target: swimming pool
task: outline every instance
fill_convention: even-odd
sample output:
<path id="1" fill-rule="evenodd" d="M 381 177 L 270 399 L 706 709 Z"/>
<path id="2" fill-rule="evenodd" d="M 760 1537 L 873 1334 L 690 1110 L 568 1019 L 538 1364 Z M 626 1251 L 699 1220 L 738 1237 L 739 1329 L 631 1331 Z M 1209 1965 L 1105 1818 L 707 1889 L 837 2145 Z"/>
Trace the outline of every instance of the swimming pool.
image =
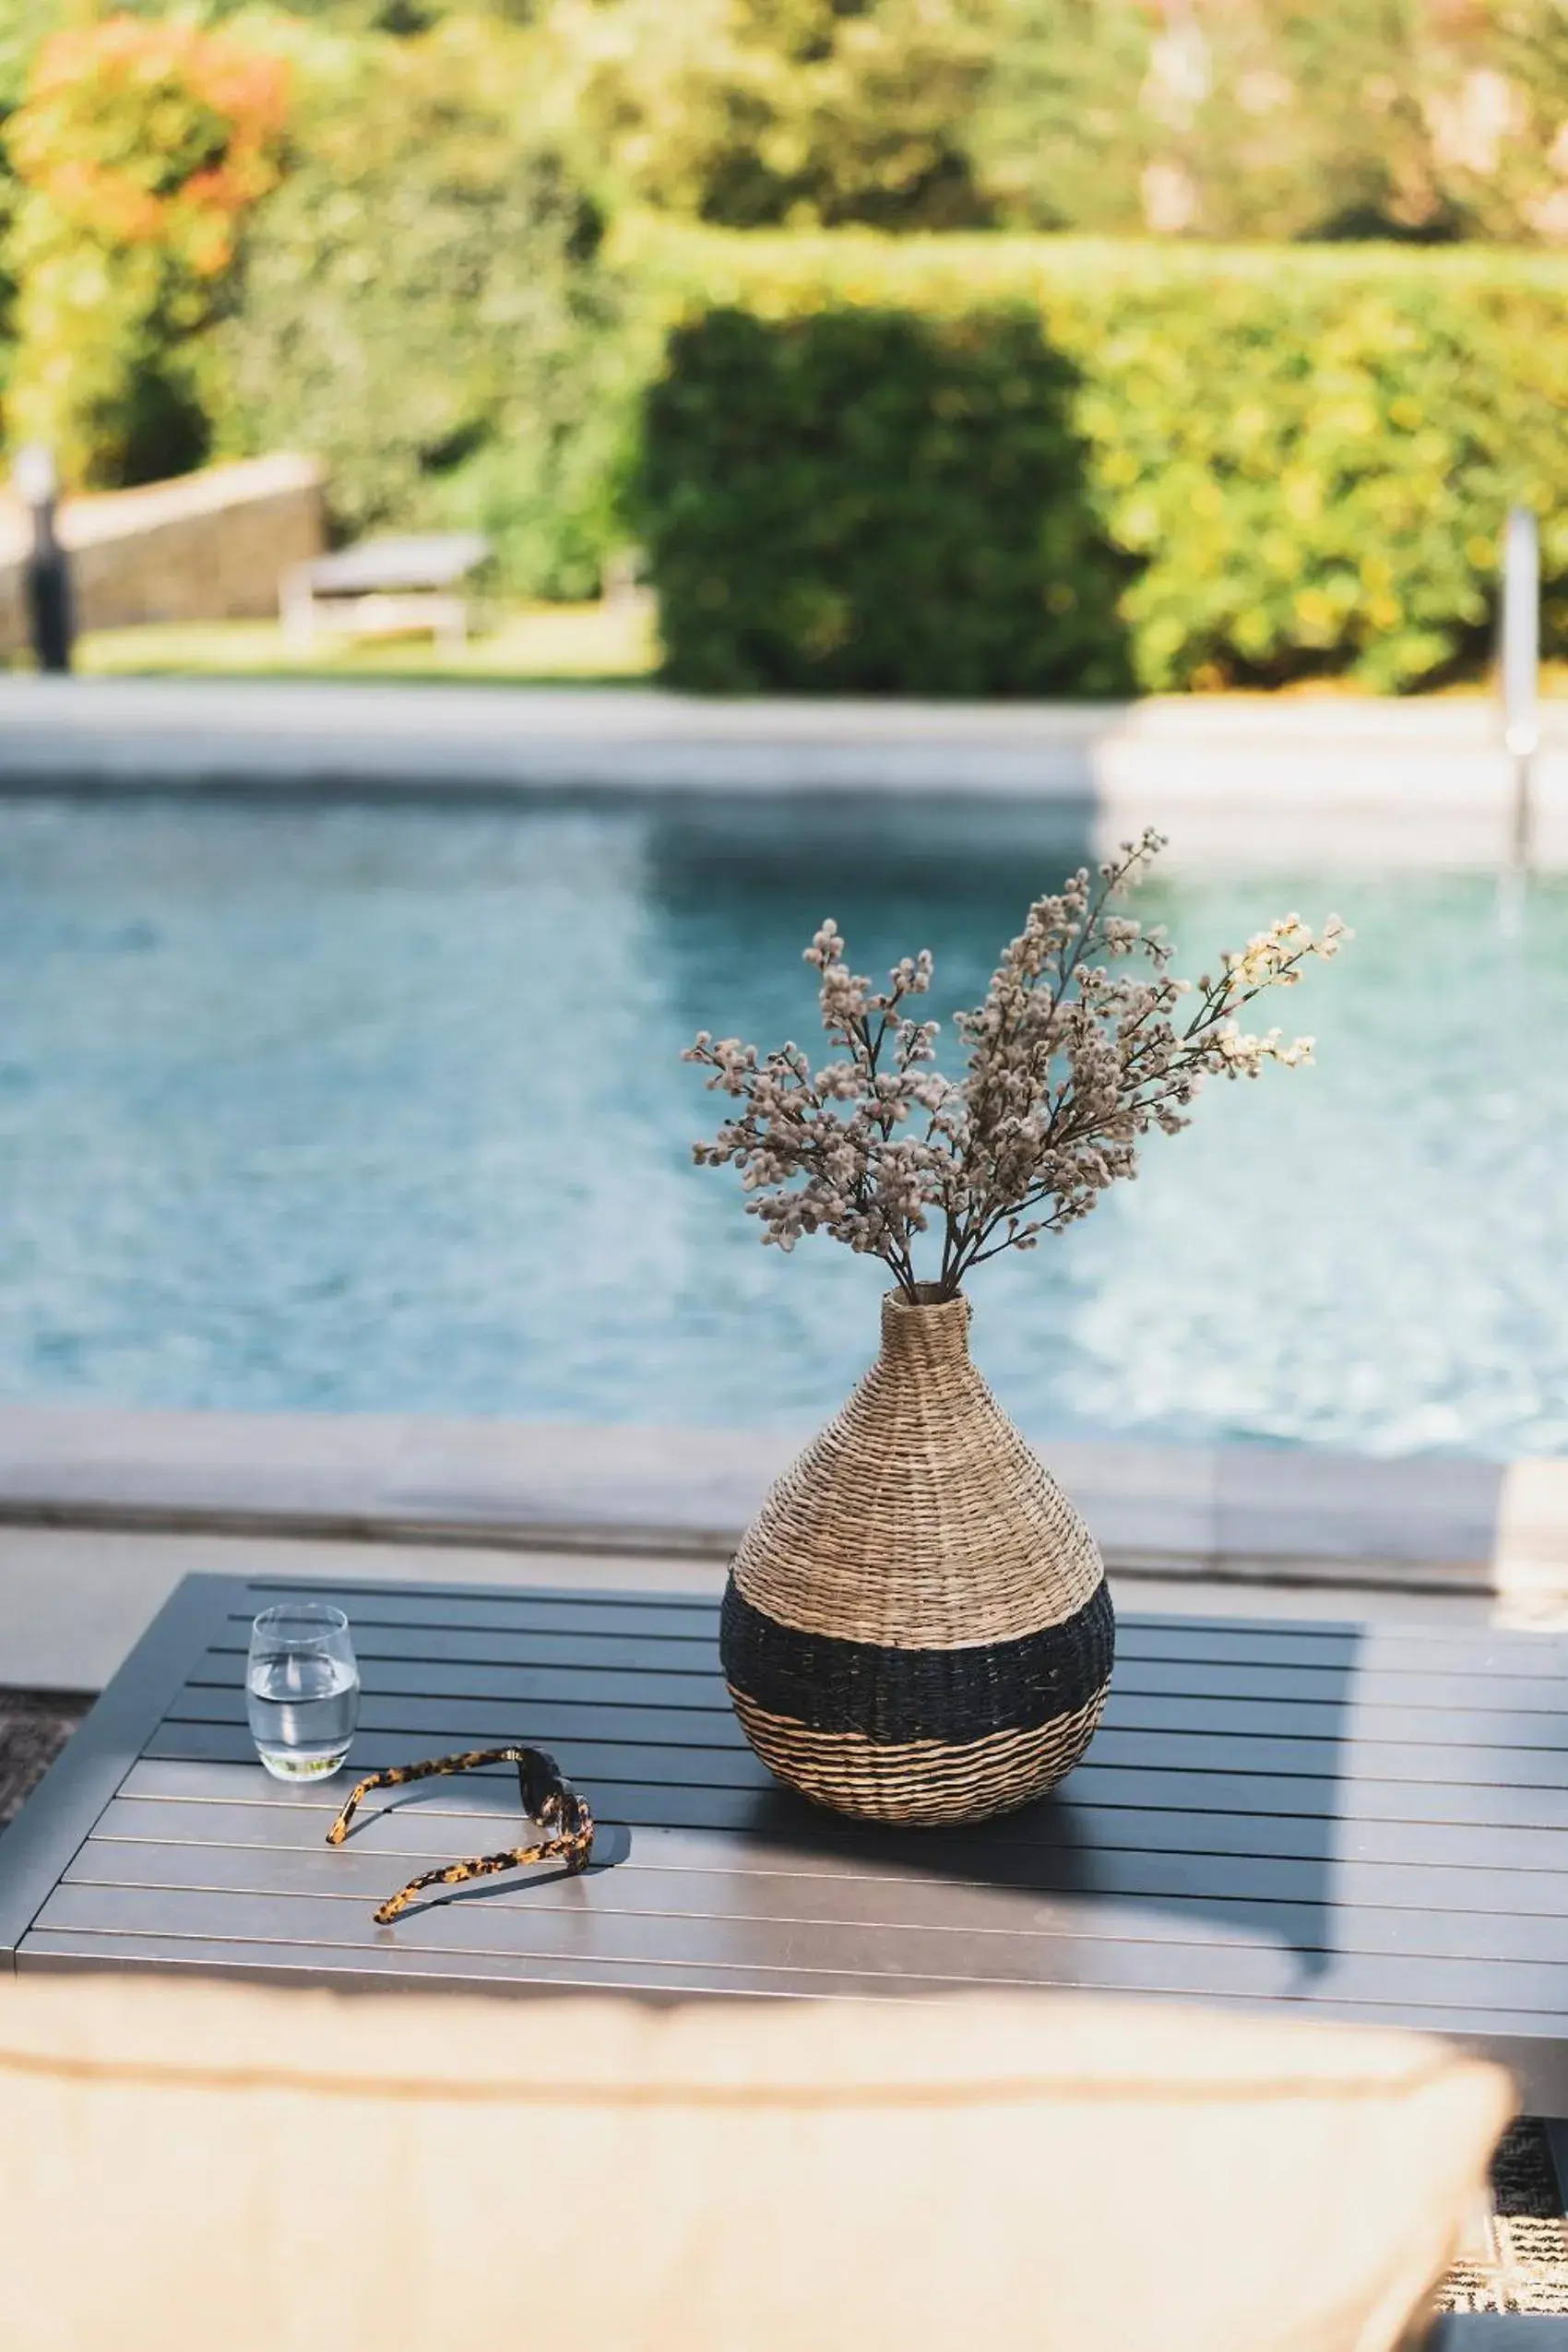
<path id="1" fill-rule="evenodd" d="M 933 1012 L 974 1001 L 1032 890 L 1054 882 L 1082 847 L 1021 807 L 774 801 L 377 805 L 44 799 L 0 802 L 0 1396 L 225 1408 L 415 1411 L 671 1423 L 809 1425 L 839 1401 L 873 1347 L 881 1270 L 819 1240 L 788 1259 L 762 1248 L 731 1176 L 692 1169 L 687 1147 L 718 1111 L 679 1051 L 699 1026 L 766 1043 L 812 1033 L 815 1007 L 800 951 L 824 913 L 838 918 L 860 969 L 928 944 L 938 957 Z M 1568 884 L 1540 884 L 1519 939 L 1500 936 L 1486 879 L 1291 873 L 1168 881 L 1144 895 L 1193 968 L 1280 909 L 1344 915 L 1357 942 L 1281 1005 L 1280 1018 L 1318 1034 L 1319 1067 L 1208 1091 L 1192 1132 L 1150 1146 L 1144 1172 L 1072 1234 L 977 1277 L 975 1349 L 1001 1398 L 1027 1428 L 1503 1455 L 1568 1447 Z"/>

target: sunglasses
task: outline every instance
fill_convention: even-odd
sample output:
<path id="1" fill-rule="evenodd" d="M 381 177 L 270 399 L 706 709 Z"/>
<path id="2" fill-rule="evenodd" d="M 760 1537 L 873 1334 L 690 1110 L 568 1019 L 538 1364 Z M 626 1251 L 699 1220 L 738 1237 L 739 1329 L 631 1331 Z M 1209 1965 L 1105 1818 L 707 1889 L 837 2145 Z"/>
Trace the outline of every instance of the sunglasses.
<path id="1" fill-rule="evenodd" d="M 377 1908 L 374 1916 L 377 1925 L 392 1922 L 424 1889 L 454 1884 L 548 1860 L 562 1860 L 569 1875 L 582 1871 L 590 1859 L 595 1830 L 589 1804 L 564 1777 L 553 1759 L 546 1752 L 526 1745 L 512 1745 L 481 1751 L 467 1752 L 379 1772 L 357 1783 L 327 1835 L 329 1846 L 342 1845 L 362 1799 L 377 1789 L 403 1787 L 433 1776 L 462 1773 L 498 1764 L 517 1764 L 522 1811 L 549 1834 L 538 1843 L 458 1861 L 417 1876 Z"/>

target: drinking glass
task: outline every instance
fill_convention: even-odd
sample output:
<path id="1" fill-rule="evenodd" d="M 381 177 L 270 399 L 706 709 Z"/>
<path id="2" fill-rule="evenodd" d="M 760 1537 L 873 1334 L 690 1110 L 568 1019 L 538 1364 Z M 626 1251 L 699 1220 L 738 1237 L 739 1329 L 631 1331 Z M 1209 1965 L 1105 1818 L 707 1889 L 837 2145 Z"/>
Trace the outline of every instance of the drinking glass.
<path id="1" fill-rule="evenodd" d="M 246 1682 L 248 1724 L 261 1762 L 271 1776 L 289 1781 L 326 1779 L 339 1771 L 349 1752 L 359 1713 L 360 1676 L 345 1613 L 329 1604 L 300 1599 L 271 1608 L 255 1618 L 251 1637 Z"/>

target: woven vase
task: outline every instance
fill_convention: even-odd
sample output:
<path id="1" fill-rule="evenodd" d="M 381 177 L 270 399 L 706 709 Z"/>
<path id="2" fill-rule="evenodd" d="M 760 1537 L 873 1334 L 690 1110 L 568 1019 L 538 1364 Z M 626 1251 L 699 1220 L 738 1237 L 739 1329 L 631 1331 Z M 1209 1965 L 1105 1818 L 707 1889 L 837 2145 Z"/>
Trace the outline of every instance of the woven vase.
<path id="1" fill-rule="evenodd" d="M 980 1820 L 1014 1810 L 1051 1788 L 1082 1756 L 1104 1706 L 1112 1662 L 1114 1620 L 1099 1553 L 1085 1524 L 997 1405 L 968 1357 L 967 1300 L 908 1301 L 897 1292 L 883 1299 L 881 1354 L 847 1405 L 774 1487 L 733 1560 L 722 1610 L 721 1656 L 735 1711 L 753 1749 L 777 1776 L 819 1804 L 880 1822 L 919 1825 Z"/>

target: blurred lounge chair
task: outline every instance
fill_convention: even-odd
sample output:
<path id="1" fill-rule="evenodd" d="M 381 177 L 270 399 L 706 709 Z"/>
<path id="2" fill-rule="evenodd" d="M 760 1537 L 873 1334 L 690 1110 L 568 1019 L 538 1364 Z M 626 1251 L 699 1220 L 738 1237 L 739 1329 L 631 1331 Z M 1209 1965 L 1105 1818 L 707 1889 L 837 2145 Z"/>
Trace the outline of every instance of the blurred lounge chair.
<path id="1" fill-rule="evenodd" d="M 0 1987 L 0 2306 L 15 2352 L 1384 2352 L 1413 2337 L 1483 2186 L 1488 2156 L 1515 2103 L 1502 2071 L 1424 2037 L 1071 1997 L 960 1995 L 948 2003 L 715 2000 L 668 2007 L 625 1999 L 346 1995 L 113 1974 L 20 1976 Z"/>

